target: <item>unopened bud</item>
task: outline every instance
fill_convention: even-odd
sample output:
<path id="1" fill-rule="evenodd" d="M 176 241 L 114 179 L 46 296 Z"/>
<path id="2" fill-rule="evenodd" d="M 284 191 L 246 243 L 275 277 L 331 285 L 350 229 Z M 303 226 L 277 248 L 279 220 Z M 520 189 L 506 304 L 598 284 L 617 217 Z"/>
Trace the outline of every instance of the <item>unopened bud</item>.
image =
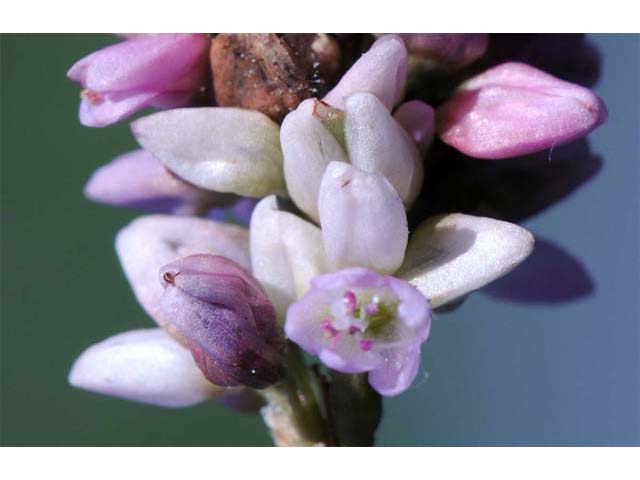
<path id="1" fill-rule="evenodd" d="M 164 289 L 161 305 L 167 320 L 186 338 L 188 346 L 198 366 L 209 381 L 219 386 L 234 386 L 243 385 L 254 388 L 264 388 L 279 381 L 284 374 L 283 358 L 284 346 L 284 337 L 277 325 L 273 307 L 255 279 L 241 267 L 225 257 L 210 255 L 195 255 L 182 258 L 160 269 L 160 279 Z"/>

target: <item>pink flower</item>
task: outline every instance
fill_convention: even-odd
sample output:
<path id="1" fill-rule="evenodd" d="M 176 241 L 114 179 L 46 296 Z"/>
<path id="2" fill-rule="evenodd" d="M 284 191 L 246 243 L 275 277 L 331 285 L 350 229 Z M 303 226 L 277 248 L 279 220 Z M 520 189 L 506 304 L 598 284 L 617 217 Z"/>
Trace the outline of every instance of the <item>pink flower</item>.
<path id="1" fill-rule="evenodd" d="M 207 53 L 210 42 L 208 34 L 159 34 L 133 37 L 90 54 L 73 65 L 66 75 L 83 86 L 79 115 L 82 124 L 92 127 L 102 127 L 116 122 L 144 108 L 152 106 L 162 108 L 178 107 L 188 104 L 199 89 L 204 86 L 207 76 Z"/>
<path id="2" fill-rule="evenodd" d="M 363 268 L 352 268 L 333 273 L 322 275 L 315 278 L 309 291 L 299 300 L 291 304 L 287 312 L 285 331 L 288 337 L 311 354 L 319 355 L 320 360 L 329 367 L 344 373 L 354 373 L 369 372 L 369 384 L 382 395 L 391 396 L 399 394 L 408 388 L 416 376 L 420 365 L 420 346 L 429 337 L 431 311 L 428 301 L 415 287 L 400 279 L 381 275 Z"/>

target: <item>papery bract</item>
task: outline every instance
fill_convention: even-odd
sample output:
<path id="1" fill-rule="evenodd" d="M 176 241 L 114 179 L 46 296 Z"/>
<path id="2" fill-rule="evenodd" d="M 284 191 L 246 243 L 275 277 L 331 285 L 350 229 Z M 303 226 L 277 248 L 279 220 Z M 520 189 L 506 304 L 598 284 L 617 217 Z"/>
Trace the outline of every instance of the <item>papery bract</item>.
<path id="1" fill-rule="evenodd" d="M 135 150 L 121 155 L 95 171 L 85 186 L 84 192 L 86 197 L 92 200 L 116 206 L 120 206 L 165 212 L 171 212 L 184 205 L 206 203 L 223 203 L 222 195 L 200 189 L 181 179 L 171 172 L 151 154 L 144 150 Z"/>
<path id="2" fill-rule="evenodd" d="M 175 341 L 164 330 L 156 328 L 135 330 L 118 334 L 88 348 L 76 359 L 69 375 L 69 383 L 76 387 L 104 394 L 165 407 L 183 407 L 193 405 L 222 395 L 226 390 L 208 382 L 194 363 L 188 350 Z"/>
<path id="3" fill-rule="evenodd" d="M 83 89 L 79 116 L 82 124 L 93 127 L 101 127 L 118 121 L 148 106 L 165 108 L 183 106 L 189 102 L 204 84 L 206 80 L 207 62 L 206 54 L 210 43 L 209 36 L 204 34 L 159 34 L 137 36 L 107 47 L 91 54 L 74 64 L 66 75 L 71 79 L 82 84 Z"/>
<path id="4" fill-rule="evenodd" d="M 407 389 L 416 376 L 420 362 L 420 346 L 428 338 L 430 323 L 430 308 L 426 299 L 411 285 L 394 277 L 384 276 L 363 268 L 353 268 L 315 277 L 311 289 L 299 300 L 291 304 L 287 312 L 285 331 L 288 337 L 308 352 L 319 356 L 322 362 L 331 368 L 344 373 L 369 372 L 369 384 L 382 395 L 396 395 Z"/>
<path id="5" fill-rule="evenodd" d="M 328 263 L 331 268 L 338 269 L 353 266 L 367 267 L 383 273 L 393 273 L 400 265 L 403 259 L 408 237 L 407 219 L 402 201 L 393 187 L 385 177 L 378 173 L 366 173 L 344 162 L 332 162 L 326 169 L 319 192 L 318 204 L 322 234 Z"/>
<path id="6" fill-rule="evenodd" d="M 606 108 L 602 102 L 591 90 L 559 79 L 528 65 L 516 62 L 499 65 L 463 83 L 449 100 L 438 108 L 438 131 L 443 141 L 464 153 L 473 157 L 487 159 L 498 159 L 527 154 L 575 139 L 586 134 L 605 121 L 607 117 Z"/>
<path id="7" fill-rule="evenodd" d="M 194 255 L 184 257 L 161 268 L 160 277 L 164 290 L 161 300 L 161 306 L 164 317 L 174 328 L 184 336 L 195 360 L 207 379 L 215 384 L 223 386 L 235 386 L 242 385 L 254 388 L 263 388 L 278 382 L 284 374 L 283 356 L 284 348 L 284 339 L 277 323 L 274 309 L 257 282 L 246 270 L 225 257 L 210 255 Z"/>
<path id="8" fill-rule="evenodd" d="M 407 72 L 407 52 L 403 40 L 395 35 L 385 35 L 377 40 L 367 52 L 362 55 L 343 76 L 336 86 L 322 99 L 336 108 L 344 108 L 346 99 L 354 93 L 366 92 L 376 95 L 387 108 L 391 109 L 403 94 Z"/>

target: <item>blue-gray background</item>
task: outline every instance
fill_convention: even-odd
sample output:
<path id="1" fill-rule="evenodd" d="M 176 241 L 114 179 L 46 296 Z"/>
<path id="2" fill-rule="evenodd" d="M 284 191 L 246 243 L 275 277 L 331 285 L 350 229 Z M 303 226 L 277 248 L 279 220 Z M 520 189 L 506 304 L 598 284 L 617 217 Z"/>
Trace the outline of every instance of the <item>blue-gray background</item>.
<path id="1" fill-rule="evenodd" d="M 75 356 L 86 346 L 122 330 L 152 326 L 136 303 L 122 275 L 112 248 L 113 233 L 136 214 L 87 202 L 80 191 L 92 170 L 120 153 L 135 147 L 126 124 L 99 130 L 83 128 L 77 122 L 78 87 L 65 80 L 66 69 L 79 57 L 114 40 L 107 35 L 4 35 L 1 40 L 1 99 L 2 249 L 0 442 L 13 445 L 269 445 L 269 439 L 259 418 L 233 413 L 213 402 L 184 410 L 168 410 L 135 404 L 73 389 L 66 384 L 67 371 Z M 601 77 L 595 88 L 609 108 L 610 120 L 590 136 L 592 150 L 602 156 L 605 165 L 599 175 L 567 199 L 526 222 L 527 227 L 581 261 L 594 286 L 592 294 L 572 302 L 549 305 L 503 302 L 482 292 L 472 295 L 459 310 L 436 318 L 423 357 L 424 378 L 402 396 L 385 401 L 385 414 L 378 437 L 380 445 L 640 445 L 640 231 L 639 76 L 640 43 L 638 35 L 595 35 L 590 38 L 600 48 L 603 58 Z"/>

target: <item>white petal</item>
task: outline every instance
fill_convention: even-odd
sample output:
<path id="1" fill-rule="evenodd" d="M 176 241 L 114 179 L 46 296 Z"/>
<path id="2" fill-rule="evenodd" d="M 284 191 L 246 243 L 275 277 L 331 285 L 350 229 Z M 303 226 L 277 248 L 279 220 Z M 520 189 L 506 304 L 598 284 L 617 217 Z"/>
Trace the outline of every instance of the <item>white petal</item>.
<path id="1" fill-rule="evenodd" d="M 235 108 L 207 107 L 177 109 L 160 112 L 144 117 L 132 123 L 132 131 L 140 144 L 179 176 L 199 187 L 220 192 L 228 192 L 246 196 L 259 197 L 273 193 L 285 194 L 282 167 L 282 154 L 279 144 L 279 129 L 277 124 L 260 112 Z"/>
<path id="2" fill-rule="evenodd" d="M 300 209 L 316 221 L 318 220 L 317 200 L 320 183 L 326 167 L 332 161 L 348 162 L 347 155 L 342 147 L 321 121 L 314 113 L 316 99 L 307 99 L 300 104 L 297 109 L 287 115 L 284 120 L 281 127 L 280 136 L 284 158 L 284 173 L 287 187 L 290 197 Z"/>
<path id="3" fill-rule="evenodd" d="M 291 213 L 279 210 L 275 196 L 270 196 L 258 203 L 253 212 L 250 228 L 250 244 L 252 273 L 261 283 L 274 306 L 280 321 L 284 321 L 288 305 L 307 291 L 313 278 L 327 270 L 320 228 Z"/>
<path id="4" fill-rule="evenodd" d="M 150 215 L 138 217 L 117 233 L 115 245 L 123 269 L 139 302 L 151 317 L 161 326 L 168 326 L 161 315 L 160 300 L 163 290 L 159 278 L 159 268 L 184 256 L 205 253 L 224 256 L 236 262 L 249 271 L 250 261 L 248 249 L 248 230 L 242 227 L 200 218 L 166 215 Z"/>
<path id="5" fill-rule="evenodd" d="M 385 35 L 377 40 L 368 51 L 359 58 L 342 77 L 338 84 L 323 98 L 326 102 L 338 108 L 344 108 L 344 102 L 352 93 L 365 92 L 375 94 L 389 110 L 399 99 L 404 91 L 407 69 L 407 51 L 403 40 L 395 35 Z"/>
<path id="6" fill-rule="evenodd" d="M 423 175 L 422 159 L 414 142 L 406 131 L 391 115 L 385 106 L 374 95 L 367 93 L 359 93 L 349 97 L 346 102 L 345 125 L 345 137 L 350 161 L 355 167 L 370 173 L 378 172 L 383 174 L 396 189 L 406 206 L 410 206 L 417 196 L 422 185 Z"/>
<path id="7" fill-rule="evenodd" d="M 196 365 L 189 351 L 174 340 L 164 330 L 156 328 L 136 330 L 120 333 L 90 347 L 76 359 L 69 375 L 69 383 L 73 386 L 95 392 L 164 407 L 186 407 L 214 398 L 228 390 L 209 383 Z"/>
<path id="8" fill-rule="evenodd" d="M 355 266 L 369 268 L 382 273 L 392 273 L 402 264 L 408 237 L 407 217 L 401 200 L 394 188 L 384 176 L 378 173 L 366 173 L 346 163 L 334 162 L 327 167 L 321 186 L 318 201 L 323 241 L 329 265 L 334 270 Z"/>
<path id="9" fill-rule="evenodd" d="M 428 218 L 411 235 L 404 262 L 396 276 L 405 279 L 414 285 L 430 300 L 432 307 L 444 305 L 481 287 L 512 270 L 532 252 L 534 239 L 530 232 L 514 224 L 493 219 L 460 214 L 450 214 Z"/>

